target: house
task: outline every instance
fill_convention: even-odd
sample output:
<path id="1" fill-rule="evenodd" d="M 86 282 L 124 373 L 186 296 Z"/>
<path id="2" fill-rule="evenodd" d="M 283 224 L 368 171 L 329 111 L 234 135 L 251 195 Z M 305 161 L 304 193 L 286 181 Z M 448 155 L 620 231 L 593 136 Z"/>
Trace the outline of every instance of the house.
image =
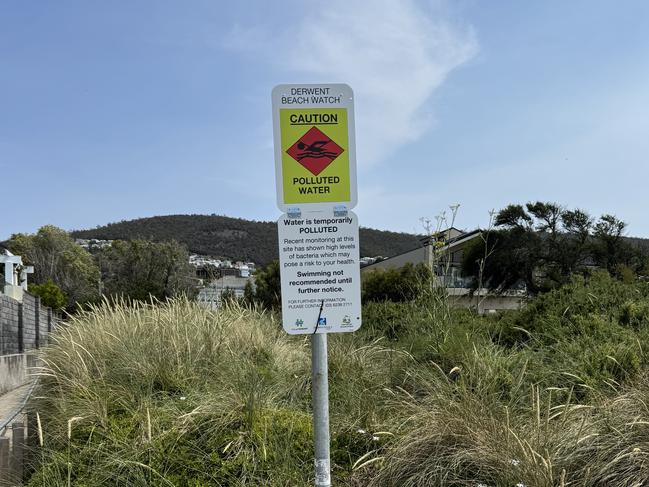
<path id="1" fill-rule="evenodd" d="M 468 287 L 470 283 L 468 279 L 462 277 L 461 270 L 463 251 L 468 244 L 480 236 L 479 228 L 467 233 L 451 226 L 451 228 L 420 238 L 420 247 L 385 259 L 369 263 L 362 268 L 360 272 L 365 273 L 382 269 L 393 269 L 400 268 L 408 263 L 415 265 L 422 263 L 435 270 L 435 274 L 449 287 Z"/>
<path id="2" fill-rule="evenodd" d="M 233 293 L 234 297 L 243 299 L 246 285 L 249 281 L 254 287 L 254 277 L 243 277 L 236 275 L 223 275 L 219 278 L 214 280 L 199 290 L 197 297 L 197 302 L 206 307 L 214 309 L 219 308 L 223 294 L 227 291 Z"/>
<path id="3" fill-rule="evenodd" d="M 481 229 L 466 232 L 453 227 L 420 238 L 420 247 L 361 267 L 361 273 L 365 275 L 370 272 L 400 268 L 409 263 L 415 265 L 423 263 L 434 271 L 437 283 L 445 287 L 454 307 L 477 307 L 480 313 L 508 309 L 520 309 L 526 296 L 525 290 L 512 290 L 497 294 L 492 293 L 485 289 L 471 290 L 472 279 L 462 276 L 462 264 L 464 251 L 468 245 L 473 244 L 481 237 Z"/>

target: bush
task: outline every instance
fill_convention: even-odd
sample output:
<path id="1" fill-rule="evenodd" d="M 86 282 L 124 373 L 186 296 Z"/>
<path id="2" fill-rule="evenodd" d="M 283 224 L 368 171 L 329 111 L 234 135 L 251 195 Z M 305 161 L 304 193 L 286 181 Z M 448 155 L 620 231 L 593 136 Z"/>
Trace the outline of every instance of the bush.
<path id="1" fill-rule="evenodd" d="M 266 266 L 257 270 L 255 274 L 255 284 L 254 301 L 266 309 L 271 310 L 277 310 L 281 308 L 281 291 L 279 261 L 273 261 Z M 252 296 L 248 291 L 248 300 Z"/>
<path id="2" fill-rule="evenodd" d="M 40 284 L 29 284 L 29 292 L 41 298 L 41 302 L 44 306 L 48 306 L 54 310 L 62 310 L 68 302 L 68 299 L 61 289 L 49 279 L 46 283 Z"/>
<path id="3" fill-rule="evenodd" d="M 620 321 L 621 324 L 637 329 L 648 326 L 649 324 L 649 301 L 627 301 L 621 306 Z"/>
<path id="4" fill-rule="evenodd" d="M 492 329 L 494 339 L 503 345 L 512 346 L 527 344 L 533 339 L 538 346 L 547 346 L 562 340 L 573 339 L 582 335 L 599 334 L 602 339 L 614 337 L 620 330 L 620 325 L 629 325 L 631 317 L 628 313 L 624 316 L 623 308 L 628 307 L 630 302 L 649 303 L 649 283 L 626 284 L 612 278 L 607 273 L 597 272 L 588 279 L 574 277 L 569 284 L 531 300 L 521 312 L 509 315 L 495 324 Z M 598 324 L 597 317 L 602 318 Z"/>
<path id="5" fill-rule="evenodd" d="M 426 289 L 430 288 L 432 280 L 432 273 L 429 267 L 423 264 L 413 265 L 409 263 L 398 269 L 378 270 L 363 274 L 362 282 L 362 298 L 364 302 L 373 301 L 389 301 L 400 302 L 413 300 L 420 296 Z"/>

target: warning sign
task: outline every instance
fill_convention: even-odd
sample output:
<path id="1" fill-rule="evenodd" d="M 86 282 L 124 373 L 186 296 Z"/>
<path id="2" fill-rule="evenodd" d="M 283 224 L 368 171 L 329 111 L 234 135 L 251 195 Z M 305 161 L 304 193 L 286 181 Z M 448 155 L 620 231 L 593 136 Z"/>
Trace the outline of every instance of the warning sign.
<path id="1" fill-rule="evenodd" d="M 278 221 L 282 301 L 282 320 L 285 331 L 291 334 L 349 332 L 357 330 L 361 323 L 361 308 L 358 223 L 356 215 L 348 211 L 346 216 L 336 217 L 333 212 L 311 212 L 302 214 L 301 218 L 290 218 L 284 214 Z"/>
<path id="2" fill-rule="evenodd" d="M 323 85 L 279 85 L 273 91 L 273 111 L 278 207 L 283 211 L 298 207 L 305 211 L 330 209 L 335 205 L 342 205 L 350 209 L 354 207 L 357 199 L 353 101 L 353 92 L 349 86 L 342 84 Z"/>
<path id="3" fill-rule="evenodd" d="M 333 162 L 344 150 L 314 125 L 294 144 L 289 148 L 286 152 L 314 175 L 317 176 Z"/>

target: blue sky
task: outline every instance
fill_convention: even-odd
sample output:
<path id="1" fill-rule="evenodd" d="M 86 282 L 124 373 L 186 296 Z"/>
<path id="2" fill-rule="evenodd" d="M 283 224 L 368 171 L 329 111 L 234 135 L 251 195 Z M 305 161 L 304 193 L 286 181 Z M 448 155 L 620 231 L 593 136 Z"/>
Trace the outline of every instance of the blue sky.
<path id="1" fill-rule="evenodd" d="M 417 1 L 413 0 L 294 2 L 238 1 L 41 1 L 0 0 L 0 161 L 4 209 L 0 224 L 0 239 L 50 223 L 71 230 L 139 217 L 183 213 L 218 214 L 260 220 L 276 220 L 270 91 L 275 84 L 297 82 L 346 82 L 355 89 L 359 195 L 358 213 L 361 226 L 409 232 L 422 232 L 421 217 L 432 219 L 453 204 L 460 204 L 455 226 L 467 229 L 488 224 L 488 210 L 539 199 L 585 209 L 594 216 L 611 212 L 629 223 L 628 235 L 649 237 L 647 212 L 649 172 L 649 1 Z"/>

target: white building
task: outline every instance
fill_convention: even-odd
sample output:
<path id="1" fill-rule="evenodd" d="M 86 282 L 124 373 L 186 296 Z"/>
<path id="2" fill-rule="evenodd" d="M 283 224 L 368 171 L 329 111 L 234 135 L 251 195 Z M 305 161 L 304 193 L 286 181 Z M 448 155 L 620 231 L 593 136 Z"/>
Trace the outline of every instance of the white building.
<path id="1" fill-rule="evenodd" d="M 250 277 L 242 277 L 227 275 L 213 281 L 200 289 L 197 298 L 198 303 L 204 306 L 214 309 L 220 306 L 223 294 L 227 291 L 233 291 L 235 298 L 243 298 L 246 285 L 249 281 L 254 286 L 254 278 Z"/>

